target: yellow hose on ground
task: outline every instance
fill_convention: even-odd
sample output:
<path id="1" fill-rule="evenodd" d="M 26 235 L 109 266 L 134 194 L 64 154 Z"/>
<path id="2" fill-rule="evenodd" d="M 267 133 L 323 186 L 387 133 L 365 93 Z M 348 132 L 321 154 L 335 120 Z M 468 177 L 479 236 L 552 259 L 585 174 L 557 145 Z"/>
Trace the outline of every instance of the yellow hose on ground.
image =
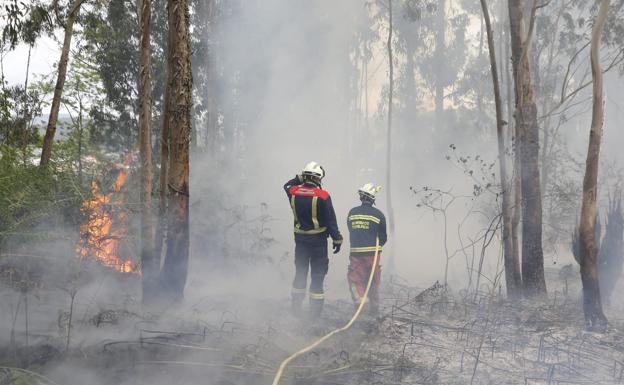
<path id="1" fill-rule="evenodd" d="M 272 383 L 272 385 L 278 385 L 284 370 L 287 365 L 296 358 L 314 349 L 325 341 L 338 333 L 349 329 L 358 318 L 364 306 L 368 299 L 368 294 L 372 284 L 374 275 L 376 270 L 379 253 L 379 240 L 377 237 L 376 244 L 376 250 L 371 271 L 370 274 L 365 292 L 355 313 L 348 323 L 342 327 L 334 330 L 320 338 L 310 345 L 294 353 L 283 361 L 280 365 Z"/>

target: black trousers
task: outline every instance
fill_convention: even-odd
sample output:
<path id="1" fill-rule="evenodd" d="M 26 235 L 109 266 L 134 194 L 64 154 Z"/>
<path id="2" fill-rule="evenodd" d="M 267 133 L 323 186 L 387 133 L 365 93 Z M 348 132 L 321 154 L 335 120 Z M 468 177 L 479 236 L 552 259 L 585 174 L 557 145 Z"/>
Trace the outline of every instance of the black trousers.
<path id="1" fill-rule="evenodd" d="M 316 300 L 320 300 L 324 299 L 324 292 L 323 287 L 324 279 L 328 271 L 328 266 L 329 262 L 327 241 L 324 239 L 322 243 L 318 242 L 310 243 L 296 241 L 295 252 L 295 262 L 296 272 L 293 284 L 293 298 L 301 297 L 302 300 L 306 292 L 308 271 L 310 273 L 311 280 L 309 290 L 311 299 Z"/>

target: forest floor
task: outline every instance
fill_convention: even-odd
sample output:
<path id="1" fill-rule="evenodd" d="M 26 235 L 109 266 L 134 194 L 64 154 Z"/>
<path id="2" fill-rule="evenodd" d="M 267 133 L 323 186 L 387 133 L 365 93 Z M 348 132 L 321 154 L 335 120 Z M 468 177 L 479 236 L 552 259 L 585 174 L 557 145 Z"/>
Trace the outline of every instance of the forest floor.
<path id="1" fill-rule="evenodd" d="M 337 336 L 289 365 L 281 384 L 336 384 L 619 384 L 624 383 L 624 326 L 621 309 L 608 309 L 611 326 L 605 333 L 586 332 L 576 286 L 567 288 L 569 295 L 552 288 L 549 300 L 513 303 L 502 300 L 497 293 L 457 293 L 436 284 L 425 290 L 411 287 L 394 278 L 383 283 L 383 308 L 377 317 L 365 315 L 349 330 Z M 270 384 L 281 360 L 318 337 L 346 323 L 353 312 L 353 305 L 347 300 L 328 300 L 323 318 L 315 323 L 290 315 L 287 299 L 231 298 L 237 294 L 190 299 L 177 306 L 149 313 L 141 311 L 136 299 L 119 295 L 136 290 L 137 280 L 112 274 L 115 290 L 107 300 L 81 301 L 73 308 L 69 346 L 67 342 L 69 315 L 68 298 L 41 289 L 31 294 L 32 313 L 28 333 L 22 325 L 22 317 L 2 317 L 13 325 L 2 325 L 0 347 L 0 384 L 157 384 L 252 385 Z M 18 301 L 24 307 L 24 296 L 7 287 L 0 289 L 3 306 L 14 314 Z M 101 282 L 91 290 L 101 290 Z"/>

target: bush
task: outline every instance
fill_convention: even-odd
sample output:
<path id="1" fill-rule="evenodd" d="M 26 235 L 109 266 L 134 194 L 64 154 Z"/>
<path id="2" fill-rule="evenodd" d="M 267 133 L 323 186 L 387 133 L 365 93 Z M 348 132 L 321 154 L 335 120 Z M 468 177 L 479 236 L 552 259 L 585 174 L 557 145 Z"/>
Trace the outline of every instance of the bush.
<path id="1" fill-rule="evenodd" d="M 4 248 L 9 240 L 19 244 L 38 238 L 51 238 L 53 231 L 69 226 L 75 226 L 79 218 L 79 207 L 84 195 L 77 176 L 72 167 L 54 167 L 42 169 L 30 162 L 23 162 L 21 156 L 16 149 L 6 146 L 0 146 L 0 248 Z"/>

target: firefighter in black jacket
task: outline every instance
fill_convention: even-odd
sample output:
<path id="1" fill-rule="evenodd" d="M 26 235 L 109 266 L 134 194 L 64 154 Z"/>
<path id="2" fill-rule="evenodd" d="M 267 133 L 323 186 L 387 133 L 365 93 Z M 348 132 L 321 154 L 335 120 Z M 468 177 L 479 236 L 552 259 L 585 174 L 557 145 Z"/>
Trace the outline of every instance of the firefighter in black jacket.
<path id="1" fill-rule="evenodd" d="M 347 276 L 352 297 L 357 309 L 364 295 L 373 264 L 375 254 L 378 250 L 381 255 L 381 247 L 387 242 L 386 221 L 384 214 L 373 206 L 375 202 L 375 196 L 381 190 L 379 186 L 375 187 L 372 183 L 367 183 L 358 190 L 362 205 L 352 208 L 348 216 L 348 225 L 350 236 L 350 263 Z M 369 293 L 370 305 L 369 310 L 373 313 L 377 313 L 379 297 L 378 290 L 381 272 L 379 263 L 380 255 L 379 255 L 371 288 Z M 379 239 L 379 246 L 377 246 L 377 239 Z"/>
<path id="2" fill-rule="evenodd" d="M 306 291 L 308 270 L 310 270 L 311 281 L 309 290 L 310 304 L 310 314 L 312 318 L 318 318 L 322 311 L 324 300 L 323 282 L 328 270 L 328 261 L 327 238 L 332 237 L 334 254 L 339 252 L 343 239 L 337 226 L 336 217 L 329 193 L 321 188 L 321 181 L 325 174 L 324 169 L 315 162 L 310 162 L 305 167 L 301 174 L 286 183 L 284 189 L 290 202 L 294 218 L 295 256 L 295 262 L 296 272 L 292 289 L 292 309 L 295 314 L 300 314 L 302 304 Z"/>

